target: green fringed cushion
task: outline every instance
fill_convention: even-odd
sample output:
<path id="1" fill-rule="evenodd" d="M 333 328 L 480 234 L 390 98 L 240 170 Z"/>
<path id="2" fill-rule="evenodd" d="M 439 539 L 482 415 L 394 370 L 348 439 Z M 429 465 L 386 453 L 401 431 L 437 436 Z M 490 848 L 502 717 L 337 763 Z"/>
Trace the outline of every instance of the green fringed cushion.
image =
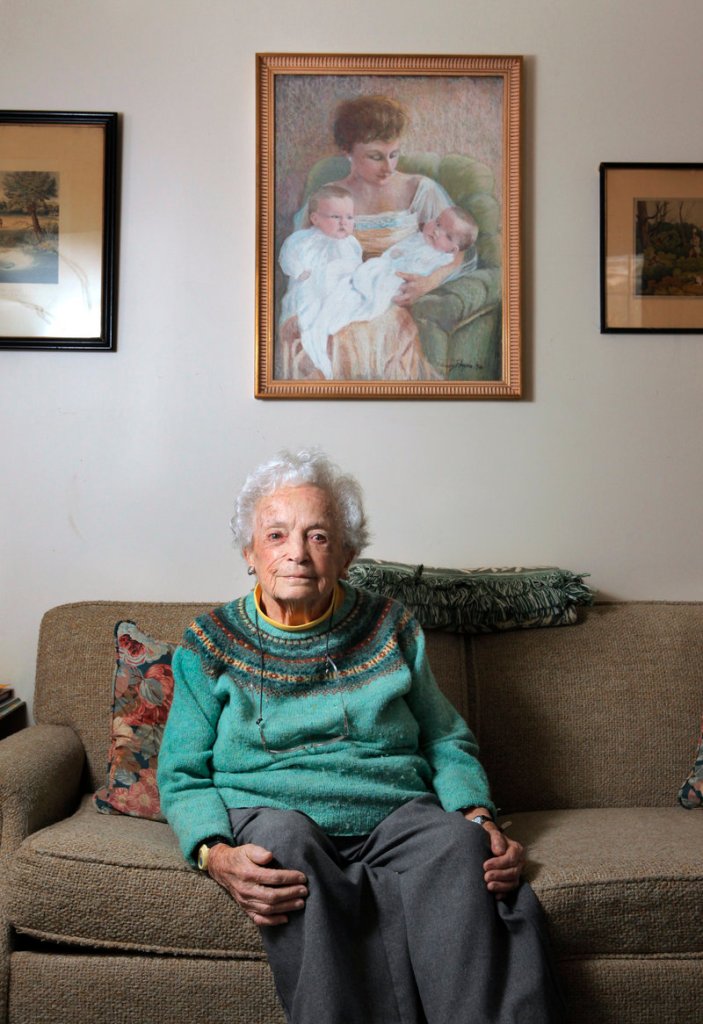
<path id="1" fill-rule="evenodd" d="M 409 608 L 424 628 L 463 633 L 485 633 L 504 630 L 574 624 L 577 620 L 577 607 L 593 604 L 593 591 L 582 581 L 587 574 L 580 574 L 554 567 L 524 568 L 455 569 L 432 568 L 361 558 L 349 568 L 348 580 L 352 585 L 394 598 Z"/>

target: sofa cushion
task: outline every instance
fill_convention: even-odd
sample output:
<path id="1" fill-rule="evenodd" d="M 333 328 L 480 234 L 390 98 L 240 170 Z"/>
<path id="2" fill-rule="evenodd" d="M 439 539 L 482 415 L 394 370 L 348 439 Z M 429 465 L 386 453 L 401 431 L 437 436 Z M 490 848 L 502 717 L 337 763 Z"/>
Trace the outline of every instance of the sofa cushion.
<path id="1" fill-rule="evenodd" d="M 476 633 L 570 624 L 576 623 L 578 606 L 592 604 L 593 593 L 583 581 L 584 575 L 553 567 L 474 569 L 446 569 L 360 558 L 351 567 L 347 577 L 352 584 L 396 599 L 408 607 L 424 628 L 464 633 Z"/>
<path id="2" fill-rule="evenodd" d="M 703 808 L 703 719 L 702 719 L 697 751 L 694 764 L 690 774 L 679 791 L 678 798 L 680 804 L 687 809 Z"/>
<path id="3" fill-rule="evenodd" d="M 256 960 L 243 960 L 115 954 L 67 950 L 60 952 L 51 946 L 46 953 L 41 946 L 38 950 L 15 952 L 12 956 L 8 1020 L 15 1024 L 224 1024 L 285 1024 L 285 1016 L 277 999 L 272 975 L 267 963 Z"/>
<path id="4" fill-rule="evenodd" d="M 108 756 L 106 785 L 95 793 L 95 804 L 100 813 L 117 813 L 163 821 L 156 779 L 159 750 L 164 729 L 173 698 L 174 682 L 171 664 L 174 645 L 160 641 L 141 631 L 133 621 L 120 621 L 114 628 L 116 663 L 113 681 L 113 697 L 111 739 Z"/>
<path id="5" fill-rule="evenodd" d="M 264 957 L 258 929 L 214 880 L 190 868 L 183 859 L 174 834 L 166 824 L 125 816 L 96 814 L 91 797 L 87 797 L 72 817 L 28 837 L 15 855 L 8 887 L 8 918 L 17 930 L 44 939 L 105 948 L 194 955 Z"/>
<path id="6" fill-rule="evenodd" d="M 557 954 L 562 956 L 590 954 L 644 955 L 699 954 L 703 951 L 703 907 L 700 896 L 703 879 L 703 816 L 688 814 L 677 806 L 668 808 L 590 809 L 518 813 L 512 816 L 513 825 L 508 832 L 528 847 L 528 878 L 544 906 Z"/>
<path id="7" fill-rule="evenodd" d="M 187 867 L 171 831 L 165 824 L 119 816 L 98 816 L 88 800 L 72 818 L 34 834 L 21 846 L 12 868 L 8 916 L 17 930 L 40 938 L 107 948 L 208 956 L 263 957 L 258 929 L 212 879 Z M 679 808 L 586 810 L 515 814 L 510 833 L 529 847 L 529 878 L 545 907 L 557 952 L 563 955 L 594 953 L 667 954 L 701 952 L 703 927 L 699 898 L 702 878 L 703 816 L 689 815 Z"/>
<path id="8" fill-rule="evenodd" d="M 595 807 L 676 807 L 675 795 L 690 768 L 692 724 L 700 713 L 703 654 L 703 604 L 631 603 L 594 605 L 577 625 L 566 629 L 524 630 L 471 637 L 468 662 L 471 723 L 478 740 L 481 761 L 491 782 L 494 802 L 506 812 Z"/>

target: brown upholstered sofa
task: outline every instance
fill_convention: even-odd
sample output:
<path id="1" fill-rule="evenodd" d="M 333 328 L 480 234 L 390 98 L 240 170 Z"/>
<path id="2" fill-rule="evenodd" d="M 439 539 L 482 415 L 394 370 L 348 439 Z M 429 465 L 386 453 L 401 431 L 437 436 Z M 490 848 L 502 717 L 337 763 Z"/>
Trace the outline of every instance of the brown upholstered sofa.
<path id="1" fill-rule="evenodd" d="M 476 730 L 498 802 L 512 820 L 511 832 L 530 847 L 529 876 L 546 909 L 573 1022 L 627 1024 L 698 1024 L 703 986 L 703 811 L 679 808 L 675 797 L 691 766 L 701 705 L 703 664 L 703 604 L 626 603 L 596 605 L 574 626 L 468 637 L 437 633 L 429 635 L 430 653 L 438 680 Z M 166 823 L 96 813 L 90 794 L 103 783 L 109 738 L 115 621 L 129 617 L 154 636 L 175 641 L 203 605 L 84 603 L 58 607 L 45 615 L 40 636 L 34 711 L 37 724 L 0 742 L 2 974 L 5 985 L 0 1005 L 10 1024 L 191 1024 L 272 1024 L 283 1020 L 256 929 L 214 881 L 188 868 Z"/>

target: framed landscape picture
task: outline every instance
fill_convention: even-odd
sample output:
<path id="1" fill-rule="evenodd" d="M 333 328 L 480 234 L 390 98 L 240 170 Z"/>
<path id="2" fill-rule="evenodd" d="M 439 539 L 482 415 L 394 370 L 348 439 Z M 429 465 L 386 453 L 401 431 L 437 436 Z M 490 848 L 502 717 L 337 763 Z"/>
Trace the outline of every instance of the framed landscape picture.
<path id="1" fill-rule="evenodd" d="M 600 168 L 601 204 L 601 331 L 605 333 L 703 333 L 703 164 L 679 163 L 603 163 Z"/>
<path id="2" fill-rule="evenodd" d="M 0 111 L 0 348 L 34 350 L 113 350 L 114 343 L 117 140 L 117 114 Z"/>
<path id="3" fill-rule="evenodd" d="M 519 398 L 521 394 L 520 168 L 520 104 L 522 59 L 518 56 L 399 56 L 261 54 L 257 56 L 257 191 L 256 398 Z"/>

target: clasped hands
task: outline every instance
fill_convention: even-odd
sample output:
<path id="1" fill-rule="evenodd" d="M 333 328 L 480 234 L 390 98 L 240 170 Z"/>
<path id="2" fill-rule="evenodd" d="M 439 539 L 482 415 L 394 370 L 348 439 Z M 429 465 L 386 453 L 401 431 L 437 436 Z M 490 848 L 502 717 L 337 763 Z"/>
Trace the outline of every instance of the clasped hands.
<path id="1" fill-rule="evenodd" d="M 235 900 L 257 926 L 272 926 L 286 924 L 289 913 L 303 909 L 308 893 L 306 876 L 301 871 L 269 867 L 274 855 L 264 848 L 255 844 L 230 847 L 224 844 L 216 844 L 210 849 L 208 872 Z M 482 826 L 489 834 L 492 856 L 483 863 L 484 877 L 488 889 L 498 900 L 518 886 L 525 861 L 525 853 L 521 843 L 510 839 L 493 822 L 485 822 Z"/>

